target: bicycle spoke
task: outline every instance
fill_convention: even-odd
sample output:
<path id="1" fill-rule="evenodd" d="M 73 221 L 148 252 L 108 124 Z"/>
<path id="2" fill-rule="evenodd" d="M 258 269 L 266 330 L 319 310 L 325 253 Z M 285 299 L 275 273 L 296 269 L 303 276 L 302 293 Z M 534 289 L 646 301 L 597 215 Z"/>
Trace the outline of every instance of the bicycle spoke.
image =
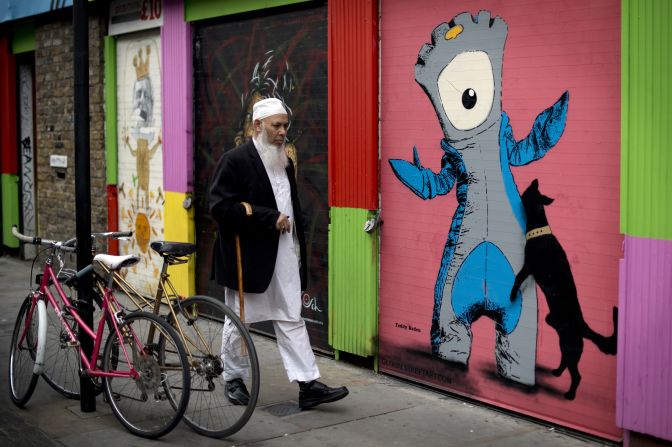
<path id="1" fill-rule="evenodd" d="M 79 342 L 71 340 L 68 332 L 50 306 L 47 312 L 48 320 L 44 367 L 42 376 L 49 385 L 58 392 L 69 398 L 80 399 L 81 366 Z M 107 324 L 102 336 L 104 337 L 108 334 L 111 327 L 111 321 L 101 322 L 102 312 L 102 299 L 94 293 L 93 300 L 95 304 L 94 309 L 93 321 L 99 324 Z M 74 335 L 78 336 L 79 327 L 74 317 L 65 312 L 64 318 L 70 330 Z M 95 395 L 102 392 L 102 381 L 92 378 Z M 76 290 L 71 290 L 71 300 L 76 301 Z"/>
<path id="2" fill-rule="evenodd" d="M 124 324 L 119 328 L 124 338 L 120 341 L 117 332 L 110 334 L 103 353 L 103 369 L 108 372 L 129 373 L 133 368 L 138 374 L 136 380 L 130 377 L 105 377 L 105 392 L 114 414 L 129 431 L 140 436 L 154 438 L 167 433 L 179 422 L 187 406 L 190 392 L 189 385 L 189 370 L 183 348 L 173 329 L 157 316 L 143 312 L 137 312 L 126 316 Z M 126 358 L 126 354 L 130 356 L 131 365 Z M 148 339 L 151 333 L 154 339 Z"/>
<path id="3" fill-rule="evenodd" d="M 259 373 L 257 357 L 249 334 L 244 326 L 231 310 L 222 303 L 210 297 L 197 296 L 186 299 L 180 303 L 177 323 L 169 315 L 169 320 L 174 326 L 178 323 L 184 334 L 185 344 L 191 348 L 191 391 L 190 402 L 185 415 L 185 422 L 199 433 L 213 437 L 229 436 L 242 428 L 250 418 L 255 408 L 259 389 Z M 248 404 L 235 404 L 227 398 L 225 377 L 230 378 L 242 378 L 249 392 Z M 223 353 L 222 346 L 226 346 L 225 350 L 236 355 L 236 370 L 226 370 L 227 360 L 234 361 Z M 223 340 L 224 325 L 228 319 L 228 340 Z M 227 346 L 226 341 L 232 341 L 231 346 Z"/>

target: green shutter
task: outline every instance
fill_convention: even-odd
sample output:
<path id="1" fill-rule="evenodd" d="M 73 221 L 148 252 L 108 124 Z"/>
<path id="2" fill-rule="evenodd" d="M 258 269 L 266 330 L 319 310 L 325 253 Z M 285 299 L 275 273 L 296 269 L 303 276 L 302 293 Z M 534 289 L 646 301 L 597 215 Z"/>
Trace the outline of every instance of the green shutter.
<path id="1" fill-rule="evenodd" d="M 363 230 L 364 225 L 374 212 L 361 209 L 332 207 L 330 211 L 329 243 L 329 343 L 334 349 L 366 357 L 377 355 L 378 338 L 378 229 L 369 234 Z"/>
<path id="2" fill-rule="evenodd" d="M 631 236 L 668 240 L 672 240 L 672 140 L 670 133 L 672 122 L 672 90 L 670 86 L 670 75 L 672 68 L 672 3 L 668 0 L 622 0 L 621 143 L 621 232 Z"/>

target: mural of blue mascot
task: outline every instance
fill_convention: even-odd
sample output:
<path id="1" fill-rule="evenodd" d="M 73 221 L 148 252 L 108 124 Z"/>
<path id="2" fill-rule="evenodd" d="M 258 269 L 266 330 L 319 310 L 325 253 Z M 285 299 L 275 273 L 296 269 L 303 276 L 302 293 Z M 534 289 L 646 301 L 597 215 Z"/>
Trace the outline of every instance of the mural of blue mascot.
<path id="1" fill-rule="evenodd" d="M 525 385 L 534 385 L 537 329 L 537 306 L 536 285 L 529 279 L 512 302 L 509 297 L 515 274 L 523 266 L 525 239 L 525 214 L 510 167 L 525 165 L 541 158 L 558 142 L 565 128 L 569 94 L 565 91 L 556 103 L 538 115 L 528 136 L 516 141 L 507 115 L 501 108 L 502 63 L 508 25 L 499 17 L 492 18 L 488 11 L 480 11 L 477 17 L 462 13 L 433 29 L 431 44 L 423 44 L 415 68 L 415 79 L 431 100 L 443 130 L 441 169 L 437 174 L 422 166 L 417 149 L 413 147 L 413 162 L 390 158 L 389 163 L 397 178 L 416 195 L 424 200 L 447 194 L 455 187 L 457 204 L 443 252 L 435 288 L 431 332 L 432 354 L 442 359 L 468 365 L 472 340 L 471 324 L 484 315 L 492 319 L 496 328 L 495 356 L 498 374 L 506 378 Z"/>

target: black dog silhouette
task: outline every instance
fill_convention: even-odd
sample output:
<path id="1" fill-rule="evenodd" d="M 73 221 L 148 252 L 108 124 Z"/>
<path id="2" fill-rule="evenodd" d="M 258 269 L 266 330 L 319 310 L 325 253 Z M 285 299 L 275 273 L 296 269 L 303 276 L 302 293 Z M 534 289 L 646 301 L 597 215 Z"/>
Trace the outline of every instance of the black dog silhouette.
<path id="1" fill-rule="evenodd" d="M 618 308 L 614 306 L 613 313 L 614 334 L 609 337 L 602 336 L 591 329 L 583 318 L 571 269 L 565 252 L 556 237 L 551 233 L 545 213 L 544 206 L 550 205 L 554 200 L 539 193 L 537 178 L 536 178 L 521 196 L 527 219 L 527 228 L 524 265 L 516 277 L 511 293 L 511 300 L 516 299 L 521 283 L 531 274 L 545 295 L 550 312 L 546 317 L 546 322 L 558 332 L 561 357 L 560 366 L 551 373 L 558 378 L 568 367 L 571 377 L 570 389 L 565 394 L 565 399 L 574 400 L 581 378 L 578 367 L 583 350 L 583 338 L 589 339 L 605 354 L 616 354 Z"/>

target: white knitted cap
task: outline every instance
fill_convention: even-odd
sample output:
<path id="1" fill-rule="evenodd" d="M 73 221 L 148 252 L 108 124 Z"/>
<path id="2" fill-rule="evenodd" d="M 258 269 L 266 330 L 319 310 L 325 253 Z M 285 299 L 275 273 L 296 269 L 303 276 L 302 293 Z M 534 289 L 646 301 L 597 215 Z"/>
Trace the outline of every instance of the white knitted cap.
<path id="1" fill-rule="evenodd" d="M 279 99 L 275 98 L 268 98 L 256 102 L 253 106 L 253 120 L 260 120 L 265 118 L 271 116 L 278 114 L 283 114 L 287 115 L 287 112 L 282 103 Z"/>

